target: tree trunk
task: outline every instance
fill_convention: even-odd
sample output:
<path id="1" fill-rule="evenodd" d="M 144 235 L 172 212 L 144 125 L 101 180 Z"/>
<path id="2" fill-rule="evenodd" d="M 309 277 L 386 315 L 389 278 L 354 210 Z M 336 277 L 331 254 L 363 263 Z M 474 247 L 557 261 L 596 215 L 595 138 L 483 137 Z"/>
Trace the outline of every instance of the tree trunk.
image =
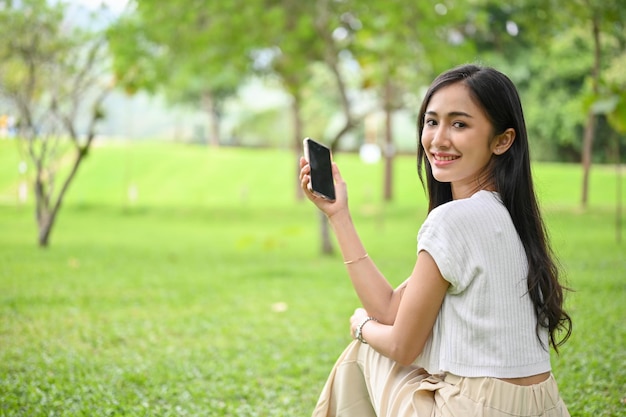
<path id="1" fill-rule="evenodd" d="M 321 250 L 322 254 L 327 255 L 331 255 L 335 252 L 332 243 L 330 233 L 330 229 L 328 220 L 325 214 L 320 211 L 319 214 L 320 221 L 321 241 Z"/>
<path id="2" fill-rule="evenodd" d="M 582 156 L 583 175 L 582 192 L 581 203 L 583 208 L 586 208 L 588 203 L 589 185 L 589 179 L 591 168 L 591 164 L 593 141 L 596 122 L 596 116 L 591 110 L 588 114 L 587 120 L 584 132 Z"/>
<path id="3" fill-rule="evenodd" d="M 303 124 L 301 110 L 301 96 L 298 88 L 292 88 L 292 101 L 291 108 L 293 124 L 293 142 L 294 159 L 296 166 L 296 170 L 294 174 L 296 189 L 296 200 L 303 200 L 304 194 L 300 186 L 299 175 L 300 168 L 299 165 L 299 159 L 303 152 L 302 144 L 303 136 Z M 319 212 L 320 243 L 321 243 L 320 249 L 322 254 L 329 255 L 335 253 L 330 236 L 330 230 L 327 218 L 322 212 Z"/>
<path id="4" fill-rule="evenodd" d="M 329 67 L 334 76 L 340 97 L 342 111 L 345 119 L 344 127 L 339 131 L 331 141 L 330 146 L 333 151 L 337 149 L 339 144 L 340 139 L 354 127 L 355 123 L 349 98 L 348 99 L 347 87 L 339 69 L 336 60 L 332 60 L 328 64 Z"/>
<path id="5" fill-rule="evenodd" d="M 208 144 L 212 146 L 216 147 L 220 146 L 221 140 L 220 127 L 220 119 L 219 112 L 216 105 L 212 95 L 210 91 L 205 91 L 202 95 L 202 105 L 204 109 L 207 113 L 209 117 L 210 133 L 208 136 Z"/>
<path id="6" fill-rule="evenodd" d="M 43 248 L 47 248 L 49 245 L 49 239 L 51 232 L 53 221 L 52 223 L 46 214 L 38 223 L 38 243 L 39 247 Z"/>
<path id="7" fill-rule="evenodd" d="M 589 185 L 589 178 L 592 161 L 593 143 L 594 139 L 596 122 L 596 116 L 591 109 L 588 114 L 587 120 L 584 132 L 582 154 L 583 176 L 581 203 L 582 207 L 586 208 L 588 203 Z M 593 93 L 597 96 L 599 92 L 600 62 L 601 58 L 600 31 L 598 17 L 594 15 L 592 21 L 592 26 L 594 45 L 594 65 L 592 71 L 592 85 Z"/>
<path id="8" fill-rule="evenodd" d="M 619 136 L 616 131 L 614 134 L 615 140 L 616 171 L 616 240 L 619 245 L 622 240 L 622 169 L 621 162 L 620 145 Z"/>
<path id="9" fill-rule="evenodd" d="M 45 190 L 41 181 L 41 172 L 36 173 L 38 176 L 35 195 L 36 199 L 38 230 L 38 245 L 43 248 L 48 247 L 50 235 L 65 196 L 70 184 L 73 180 L 84 158 L 93 138 L 93 133 L 85 146 L 76 150 L 76 158 L 70 171 L 52 205 L 52 189 Z"/>

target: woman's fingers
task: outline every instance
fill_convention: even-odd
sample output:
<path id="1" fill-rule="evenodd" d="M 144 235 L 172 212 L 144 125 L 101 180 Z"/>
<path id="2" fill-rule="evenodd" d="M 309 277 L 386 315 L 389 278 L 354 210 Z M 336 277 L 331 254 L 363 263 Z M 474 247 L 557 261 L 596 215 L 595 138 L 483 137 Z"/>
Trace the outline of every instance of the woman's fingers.
<path id="1" fill-rule="evenodd" d="M 308 188 L 308 184 L 310 181 L 310 166 L 305 159 L 306 158 L 301 157 L 300 160 L 300 165 L 301 169 L 299 175 L 299 177 L 301 181 L 301 187 L 305 190 L 309 189 Z"/>
<path id="2" fill-rule="evenodd" d="M 339 169 L 336 163 L 334 162 L 332 162 L 332 171 L 335 182 L 340 183 L 338 182 L 343 182 L 343 178 L 342 177 Z"/>
<path id="3" fill-rule="evenodd" d="M 306 175 L 310 174 L 310 166 L 306 160 L 302 157 L 300 159 L 300 169 L 301 167 L 300 174 L 300 178 L 302 178 Z"/>

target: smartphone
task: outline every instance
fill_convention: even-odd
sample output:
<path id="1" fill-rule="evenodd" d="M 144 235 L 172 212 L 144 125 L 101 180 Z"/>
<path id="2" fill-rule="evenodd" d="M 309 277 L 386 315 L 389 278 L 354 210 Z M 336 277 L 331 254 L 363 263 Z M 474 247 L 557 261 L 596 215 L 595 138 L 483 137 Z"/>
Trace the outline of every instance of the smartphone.
<path id="1" fill-rule="evenodd" d="M 317 142 L 310 138 L 305 138 L 303 142 L 304 152 L 305 157 L 311 167 L 309 189 L 316 195 L 330 201 L 335 201 L 336 197 L 333 177 L 332 172 L 331 153 L 329 148 Z"/>

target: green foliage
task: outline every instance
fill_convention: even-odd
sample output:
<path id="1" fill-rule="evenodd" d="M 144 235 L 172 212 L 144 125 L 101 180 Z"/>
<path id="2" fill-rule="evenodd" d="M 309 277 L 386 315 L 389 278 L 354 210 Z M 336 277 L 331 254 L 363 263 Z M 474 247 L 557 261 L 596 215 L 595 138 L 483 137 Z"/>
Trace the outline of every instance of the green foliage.
<path id="1" fill-rule="evenodd" d="M 210 95 L 216 125 L 229 99 L 254 75 L 277 79 L 295 104 L 283 110 L 295 119 L 288 124 L 325 132 L 333 131 L 341 118 L 359 123 L 356 107 L 367 101 L 374 110 L 414 108 L 420 100 L 423 89 L 436 74 L 455 65 L 474 61 L 494 65 L 508 73 L 518 83 L 526 104 L 531 135 L 542 158 L 547 160 L 580 161 L 582 134 L 585 125 L 584 98 L 592 93 L 594 50 L 592 22 L 597 22 L 600 43 L 599 78 L 603 88 L 602 97 L 623 95 L 625 79 L 623 70 L 626 53 L 625 9 L 619 0 L 553 0 L 549 1 L 523 0 L 513 4 L 496 0 L 452 1 L 433 3 L 401 0 L 360 2 L 351 0 L 306 2 L 289 0 L 267 2 L 262 0 L 221 2 L 181 1 L 159 2 L 151 0 L 133 2 L 134 8 L 109 30 L 118 75 L 127 77 L 126 88 L 131 93 L 141 88 L 165 91 L 170 99 L 206 107 L 206 97 Z M 618 114 L 599 124 L 595 148 L 596 160 L 603 160 L 610 138 L 622 119 Z M 335 117 L 321 117 L 308 109 L 321 107 Z M 258 121 L 262 131 L 268 123 L 266 112 Z M 248 128 L 255 118 L 253 114 L 244 120 Z M 259 135 L 252 135 L 251 143 L 257 143 Z M 320 77 L 320 67 L 330 75 Z"/>
<path id="2" fill-rule="evenodd" d="M 258 2 L 178 2 L 139 1 L 134 3 L 134 11 L 121 17 L 108 31 L 114 58 L 115 71 L 126 91 L 131 95 L 141 89 L 153 92 L 163 92 L 173 103 L 189 103 L 217 115 L 216 124 L 222 109 L 224 100 L 233 95 L 251 71 L 250 55 L 256 44 L 255 38 L 261 28 L 252 24 L 258 11 Z M 210 105 L 206 101 L 210 96 Z"/>
<path id="3" fill-rule="evenodd" d="M 7 40 L 0 45 L 0 92 L 3 96 L 20 99 L 27 101 L 32 95 L 39 98 L 46 94 L 46 87 L 55 74 L 55 63 L 61 64 L 66 57 L 72 41 L 71 37 L 61 35 L 60 30 L 64 15 L 64 10 L 62 5 L 54 7 L 41 0 L 28 0 L 18 6 L 8 5 L 0 9 L 0 38 Z M 33 80 L 33 73 L 42 74 Z M 43 67 L 48 67 L 45 72 Z"/>
<path id="4" fill-rule="evenodd" d="M 580 28 L 576 27 L 561 35 L 559 39 L 547 46 L 542 56 L 535 54 L 528 57 L 530 63 L 527 78 L 521 82 L 525 89 L 525 106 L 528 122 L 529 136 L 546 145 L 542 156 L 548 160 L 568 160 L 573 162 L 578 160 L 582 144 L 580 138 L 586 114 L 581 103 L 581 92 L 585 91 L 585 83 L 593 58 L 591 42 L 585 38 L 585 32 Z M 576 57 L 570 53 L 573 48 L 581 52 Z M 569 153 L 569 158 L 565 153 Z"/>
<path id="5" fill-rule="evenodd" d="M 351 0 L 306 2 L 290 0 L 272 1 L 258 0 L 219 2 L 134 0 L 125 14 L 108 29 L 108 37 L 117 82 L 131 95 L 141 89 L 164 92 L 171 101 L 191 103 L 215 115 L 215 125 L 225 110 L 226 103 L 253 74 L 276 77 L 288 94 L 303 101 L 303 125 L 327 132 L 338 117 L 324 117 L 326 125 L 319 128 L 321 118 L 305 109 L 323 106 L 335 115 L 341 112 L 343 104 L 338 82 L 332 78 L 320 88 L 314 77 L 323 63 L 330 75 L 339 67 L 352 104 L 373 98 L 377 108 L 415 107 L 424 85 L 439 72 L 454 65 L 469 61 L 492 63 L 507 71 L 519 84 L 525 99 L 531 133 L 545 159 L 578 160 L 584 120 L 583 99 L 591 93 L 593 52 L 592 20 L 599 26 L 601 100 L 623 96 L 626 80 L 623 69 L 626 56 L 626 11 L 621 0 L 553 0 L 549 1 L 525 0 L 512 4 L 498 0 L 450 1 L 435 4 L 402 0 L 360 2 Z M 0 89 L 14 94 L 20 86 L 27 85 L 28 68 L 7 53 L 37 41 L 52 58 L 45 62 L 62 62 L 69 69 L 80 61 L 60 52 L 65 46 L 84 43 L 86 34 L 75 31 L 65 38 L 53 36 L 68 2 L 28 1 L 6 3 L 0 14 L 0 34 L 11 41 L 0 44 Z M 621 114 L 607 115 L 608 124 L 599 127 L 595 159 L 601 159 L 611 133 L 620 130 Z M 48 80 L 65 78 L 47 68 Z M 40 98 L 47 92 L 40 86 L 33 86 Z M 389 85 L 392 98 L 384 97 Z"/>
<path id="6" fill-rule="evenodd" d="M 83 159 L 87 154 L 95 135 L 96 123 L 103 118 L 101 103 L 113 87 L 112 81 L 108 76 L 108 53 L 101 30 L 97 27 L 91 28 L 88 23 L 98 23 L 94 21 L 70 22 L 69 6 L 63 2 L 51 3 L 37 0 L 4 3 L 0 9 L 0 37 L 7 40 L 0 47 L 0 100 L 8 105 L 10 112 L 16 114 L 16 126 L 18 142 L 36 172 L 31 178 L 36 194 L 36 217 L 39 227 L 38 232 L 41 246 L 46 245 L 65 193 Z M 74 150 L 67 176 L 57 177 L 57 167 L 68 143 Z"/>
<path id="7" fill-rule="evenodd" d="M 30 204 L 16 204 L 17 158 L 13 142 L 0 141 L 0 400 L 3 416 L 80 416 L 109 415 L 178 416 L 290 416 L 309 415 L 333 362 L 349 340 L 347 319 L 358 304 L 339 256 L 319 257 L 317 213 L 309 204 L 294 201 L 295 162 L 288 152 L 271 150 L 223 149 L 164 144 L 113 144 L 97 148 L 69 193 L 52 248 L 36 249 Z M 574 334 L 553 362 L 556 377 L 572 416 L 614 416 L 624 414 L 625 354 L 626 333 L 623 325 L 626 259 L 623 245 L 615 245 L 613 215 L 615 184 L 613 168 L 599 167 L 593 171 L 589 211 L 579 212 L 577 191 L 582 170 L 575 165 L 539 164 L 535 166 L 536 183 L 554 245 L 573 291 L 566 299 L 574 321 Z M 396 166 L 397 199 L 384 205 L 378 193 L 382 166 L 362 164 L 355 155 L 337 154 L 336 158 L 349 187 L 354 219 L 372 258 L 393 283 L 398 284 L 410 273 L 415 257 L 416 233 L 426 213 L 426 202 L 415 172 L 414 157 L 400 157 Z M 137 201 L 126 197 L 130 184 L 138 189 Z"/>

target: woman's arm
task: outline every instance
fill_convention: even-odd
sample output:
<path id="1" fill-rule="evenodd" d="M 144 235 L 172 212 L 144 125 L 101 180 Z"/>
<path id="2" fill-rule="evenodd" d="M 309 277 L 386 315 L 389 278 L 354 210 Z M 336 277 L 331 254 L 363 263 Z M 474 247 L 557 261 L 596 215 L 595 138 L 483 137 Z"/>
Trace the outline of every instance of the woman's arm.
<path id="1" fill-rule="evenodd" d="M 300 174 L 301 186 L 305 194 L 320 210 L 326 214 L 333 229 L 346 264 L 349 275 L 356 292 L 364 308 L 373 316 L 382 323 L 393 324 L 397 313 L 405 283 L 394 290 L 386 279 L 369 257 L 365 257 L 367 253 L 360 239 L 352 221 L 348 206 L 347 188 L 336 165 L 333 162 L 333 175 L 335 183 L 336 200 L 331 202 L 312 194 L 308 189 L 310 168 L 305 159 L 301 158 L 300 162 L 301 170 Z"/>
<path id="2" fill-rule="evenodd" d="M 329 219 L 344 258 L 348 262 L 346 268 L 354 288 L 363 306 L 367 312 L 381 323 L 390 325 L 394 323 L 403 293 L 407 284 L 408 280 L 394 290 L 370 257 L 363 257 L 367 253 L 352 222 L 350 215 L 347 211 L 338 213 Z"/>
<path id="3" fill-rule="evenodd" d="M 443 278 L 433 258 L 425 251 L 420 252 L 412 273 L 407 281 L 394 290 L 370 258 L 365 256 L 367 253 L 354 226 L 348 207 L 347 188 L 336 165 L 333 162 L 333 175 L 335 182 L 336 201 L 332 202 L 313 195 L 308 189 L 310 168 L 305 159 L 301 158 L 300 162 L 301 170 L 300 174 L 301 186 L 305 194 L 328 218 L 333 229 L 345 261 L 350 278 L 364 308 L 357 321 L 353 316 L 353 333 L 355 322 L 359 323 L 368 315 L 376 318 L 379 322 L 369 321 L 362 329 L 363 338 L 382 354 L 402 364 L 410 364 L 420 354 L 431 332 L 449 285 Z"/>
<path id="4" fill-rule="evenodd" d="M 362 338 L 377 351 L 403 365 L 411 364 L 421 352 L 432 330 L 445 296 L 449 284 L 442 276 L 435 262 L 428 252 L 420 251 L 414 270 L 407 282 L 406 288 L 400 302 L 395 322 L 391 325 L 369 321 L 362 327 Z M 371 312 L 360 309 L 355 312 L 351 319 L 351 326 L 353 335 L 357 326 L 368 316 L 377 317 Z"/>

